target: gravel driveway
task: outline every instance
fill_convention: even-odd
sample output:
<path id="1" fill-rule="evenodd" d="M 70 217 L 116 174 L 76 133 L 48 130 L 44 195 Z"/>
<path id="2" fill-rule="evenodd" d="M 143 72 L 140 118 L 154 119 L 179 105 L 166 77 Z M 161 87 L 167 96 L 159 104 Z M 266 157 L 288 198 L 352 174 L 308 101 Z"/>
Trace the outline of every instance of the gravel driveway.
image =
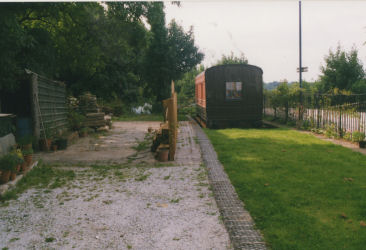
<path id="1" fill-rule="evenodd" d="M 220 218 L 218 209 L 208 183 L 206 168 L 202 163 L 199 147 L 196 143 L 194 133 L 189 122 L 180 123 L 176 161 L 163 164 L 156 162 L 152 155 L 147 149 L 136 151 L 134 147 L 145 140 L 148 127 L 158 128 L 159 122 L 115 122 L 113 130 L 100 137 L 91 137 L 82 139 L 64 151 L 39 155 L 45 162 L 58 169 L 73 170 L 75 177 L 56 189 L 39 188 L 26 190 L 17 200 L 11 200 L 8 206 L 0 208 L 0 247 L 12 249 L 183 249 L 231 249 L 228 235 Z"/>

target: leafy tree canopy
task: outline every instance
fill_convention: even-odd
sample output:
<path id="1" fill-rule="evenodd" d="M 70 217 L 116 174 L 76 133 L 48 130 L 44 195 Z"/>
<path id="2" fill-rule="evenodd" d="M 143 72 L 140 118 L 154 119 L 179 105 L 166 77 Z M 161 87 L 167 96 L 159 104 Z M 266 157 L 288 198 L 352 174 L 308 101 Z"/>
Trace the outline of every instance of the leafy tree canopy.
<path id="1" fill-rule="evenodd" d="M 248 64 L 248 60 L 245 56 L 244 53 L 241 53 L 240 57 L 235 56 L 233 52 L 231 52 L 231 54 L 227 56 L 226 55 L 222 55 L 222 58 L 216 62 L 216 65 L 235 64 Z"/>
<path id="2" fill-rule="evenodd" d="M 361 91 L 366 89 L 365 80 L 365 72 L 361 63 L 358 57 L 358 53 L 356 49 L 352 49 L 348 52 L 342 50 L 341 46 L 338 46 L 335 52 L 330 50 L 328 55 L 325 58 L 325 66 L 322 66 L 321 69 L 322 74 L 320 77 L 322 91 L 327 92 L 332 89 L 337 88 L 341 90 L 348 90 Z"/>
<path id="3" fill-rule="evenodd" d="M 159 101 L 167 97 L 171 80 L 177 80 L 203 60 L 203 55 L 194 43 L 193 28 L 186 32 L 174 20 L 167 27 L 165 23 L 164 2 L 110 2 L 102 4 L 96 2 L 82 3 L 0 3 L 0 31 L 2 35 L 0 42 L 0 90 L 15 91 L 19 88 L 21 79 L 25 68 L 54 79 L 64 81 L 70 94 L 77 95 L 89 91 L 106 100 L 122 99 L 126 103 L 140 103 L 147 99 Z"/>

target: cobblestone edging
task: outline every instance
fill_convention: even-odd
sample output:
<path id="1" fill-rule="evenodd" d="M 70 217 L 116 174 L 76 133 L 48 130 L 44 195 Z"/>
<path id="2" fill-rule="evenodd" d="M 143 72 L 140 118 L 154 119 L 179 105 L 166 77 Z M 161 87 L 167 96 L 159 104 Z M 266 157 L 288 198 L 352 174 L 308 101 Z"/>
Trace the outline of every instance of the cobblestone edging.
<path id="1" fill-rule="evenodd" d="M 197 124 L 192 121 L 192 127 L 193 127 L 200 145 L 203 159 L 208 171 L 208 174 L 215 198 L 226 228 L 230 236 L 234 249 L 245 249 L 249 250 L 266 249 L 265 243 L 259 232 L 254 229 L 254 223 L 249 213 L 244 208 L 244 204 L 240 201 L 238 196 L 227 175 L 224 171 L 223 167 L 217 158 L 216 153 L 210 141 L 202 129 Z"/>

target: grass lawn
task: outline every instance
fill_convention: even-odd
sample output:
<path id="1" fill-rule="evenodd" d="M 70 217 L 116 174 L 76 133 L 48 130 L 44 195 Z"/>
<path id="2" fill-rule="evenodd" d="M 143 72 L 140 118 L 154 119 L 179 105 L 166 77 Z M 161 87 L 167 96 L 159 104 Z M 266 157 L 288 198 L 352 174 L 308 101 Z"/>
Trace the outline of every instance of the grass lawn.
<path id="1" fill-rule="evenodd" d="M 112 117 L 112 121 L 159 121 L 163 122 L 164 118 L 162 114 L 129 114 L 127 115 L 120 116 L 118 117 Z M 178 120 L 181 121 L 187 121 L 188 119 L 185 115 L 179 114 L 178 116 Z"/>
<path id="2" fill-rule="evenodd" d="M 218 156 L 238 194 L 255 220 L 256 225 L 262 232 L 268 245 L 273 249 L 366 249 L 366 156 L 334 144 L 320 140 L 311 135 L 285 129 L 235 129 L 213 130 L 206 129 L 205 131 L 213 144 Z"/>

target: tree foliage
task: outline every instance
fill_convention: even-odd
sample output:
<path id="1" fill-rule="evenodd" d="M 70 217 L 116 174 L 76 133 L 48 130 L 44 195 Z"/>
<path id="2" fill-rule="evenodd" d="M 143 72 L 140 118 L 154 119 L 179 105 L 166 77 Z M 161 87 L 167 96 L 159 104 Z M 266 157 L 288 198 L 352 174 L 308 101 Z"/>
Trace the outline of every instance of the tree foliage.
<path id="1" fill-rule="evenodd" d="M 166 98 L 170 90 L 168 87 L 171 80 L 177 80 L 197 65 L 204 58 L 194 43 L 193 28 L 186 32 L 174 21 L 167 27 L 165 23 L 164 2 L 110 2 L 101 4 L 96 2 L 80 3 L 82 2 L 66 3 L 58 2 L 56 3 L 0 3 L 0 31 L 2 35 L 0 42 L 0 90 L 15 91 L 19 88 L 21 78 L 26 68 L 54 79 L 64 81 L 70 94 L 77 95 L 89 91 L 106 100 L 122 99 L 126 103 L 139 103 L 142 99 L 161 100 Z"/>
<path id="2" fill-rule="evenodd" d="M 245 56 L 244 53 L 241 53 L 240 57 L 235 56 L 233 52 L 232 51 L 230 55 L 222 55 L 222 58 L 216 62 L 216 65 L 234 64 L 248 64 L 248 60 Z"/>
<path id="3" fill-rule="evenodd" d="M 343 50 L 339 45 L 334 53 L 331 49 L 328 54 L 325 58 L 325 66 L 321 66 L 321 71 L 323 75 L 320 76 L 320 79 L 322 91 L 327 92 L 333 89 L 337 88 L 341 90 L 352 90 L 356 92 L 362 91 L 366 89 L 365 76 L 365 72 L 361 63 L 358 57 L 358 53 L 356 49 L 352 49 L 351 51 L 347 52 Z"/>

